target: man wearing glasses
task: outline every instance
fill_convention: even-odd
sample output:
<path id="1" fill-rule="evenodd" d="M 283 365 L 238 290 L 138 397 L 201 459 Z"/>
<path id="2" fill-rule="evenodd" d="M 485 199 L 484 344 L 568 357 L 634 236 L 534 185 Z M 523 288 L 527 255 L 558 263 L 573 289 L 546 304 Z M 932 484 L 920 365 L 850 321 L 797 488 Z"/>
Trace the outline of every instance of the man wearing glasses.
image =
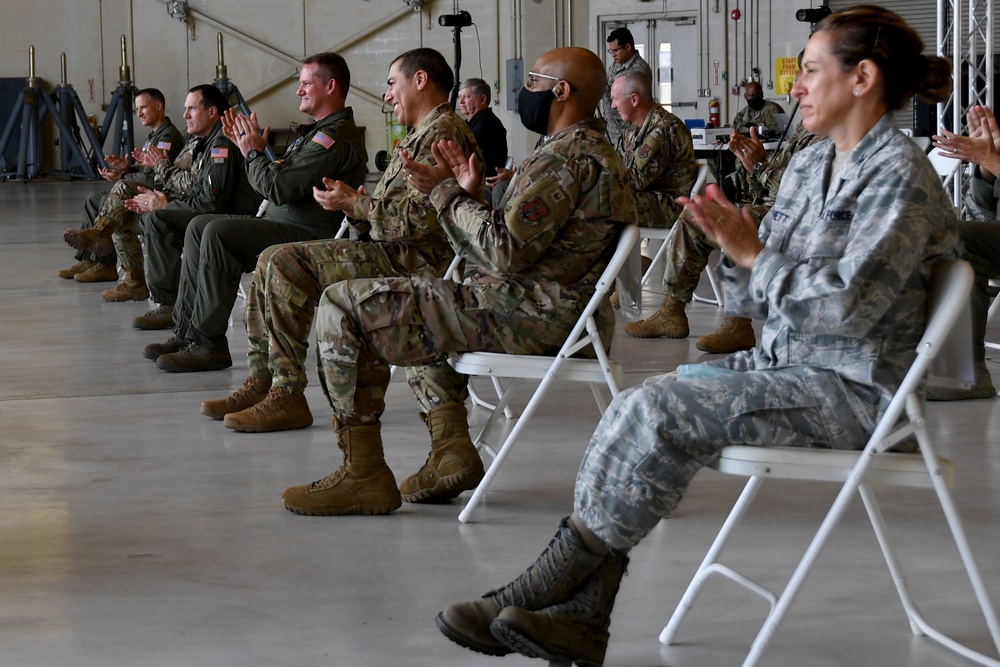
<path id="1" fill-rule="evenodd" d="M 652 82 L 652 73 L 648 64 L 639 54 L 636 49 L 632 33 L 626 28 L 616 28 L 608 36 L 607 41 L 609 46 L 608 51 L 612 58 L 612 63 L 608 66 L 607 77 L 607 85 L 599 107 L 599 115 L 607 122 L 607 134 L 613 147 L 617 146 L 618 140 L 627 124 L 612 105 L 611 100 L 611 88 L 615 79 L 626 72 L 635 71 L 643 72 Z"/>

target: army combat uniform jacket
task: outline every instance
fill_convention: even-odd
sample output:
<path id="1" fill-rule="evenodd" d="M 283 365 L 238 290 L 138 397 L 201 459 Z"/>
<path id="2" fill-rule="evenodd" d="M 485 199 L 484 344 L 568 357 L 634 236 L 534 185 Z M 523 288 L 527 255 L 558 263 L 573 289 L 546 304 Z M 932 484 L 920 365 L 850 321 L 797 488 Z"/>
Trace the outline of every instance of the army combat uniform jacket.
<path id="1" fill-rule="evenodd" d="M 619 140 L 618 148 L 625 165 L 636 202 L 639 219 L 642 226 L 667 228 L 673 225 L 682 207 L 674 201 L 676 197 L 690 195 L 696 179 L 698 170 L 690 131 L 682 120 L 658 105 L 654 105 L 642 125 L 629 124 Z"/>

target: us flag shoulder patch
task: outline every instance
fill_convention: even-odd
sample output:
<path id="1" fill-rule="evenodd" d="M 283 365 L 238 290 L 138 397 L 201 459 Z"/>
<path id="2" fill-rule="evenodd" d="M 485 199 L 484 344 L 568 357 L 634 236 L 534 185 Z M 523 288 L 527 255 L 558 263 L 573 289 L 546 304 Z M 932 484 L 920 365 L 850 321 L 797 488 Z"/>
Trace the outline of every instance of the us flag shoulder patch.
<path id="1" fill-rule="evenodd" d="M 162 141 L 157 143 L 157 148 L 164 151 L 170 151 L 172 143 L 168 141 Z"/>
<path id="2" fill-rule="evenodd" d="M 312 137 L 312 141 L 322 146 L 327 149 L 331 148 L 334 144 L 335 140 L 331 137 L 322 132 L 318 132 Z"/>
<path id="3" fill-rule="evenodd" d="M 211 150 L 211 157 L 215 163 L 219 163 L 224 162 L 228 159 L 229 153 L 229 149 L 225 147 L 213 147 Z"/>

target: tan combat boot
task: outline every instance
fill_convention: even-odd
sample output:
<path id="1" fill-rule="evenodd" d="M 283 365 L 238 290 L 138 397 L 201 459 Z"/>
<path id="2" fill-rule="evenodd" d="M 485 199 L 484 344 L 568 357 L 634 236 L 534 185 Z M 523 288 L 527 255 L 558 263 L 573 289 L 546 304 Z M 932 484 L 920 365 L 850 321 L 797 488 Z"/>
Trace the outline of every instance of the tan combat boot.
<path id="1" fill-rule="evenodd" d="M 527 610 L 541 609 L 563 601 L 602 564 L 606 556 L 590 552 L 568 518 L 564 518 L 547 546 L 535 561 L 513 581 L 502 587 L 488 592 L 477 600 L 452 604 L 437 615 L 436 623 L 440 631 L 449 639 L 466 648 L 489 655 L 500 656 L 513 652 L 491 634 L 491 624 L 506 608 L 515 607 Z"/>
<path id="2" fill-rule="evenodd" d="M 93 227 L 89 229 L 69 229 L 64 234 L 65 242 L 79 251 L 90 252 L 99 257 L 110 255 L 114 249 L 112 239 L 112 235 L 116 228 L 116 223 L 110 218 L 103 216 L 98 216 Z"/>
<path id="3" fill-rule="evenodd" d="M 463 491 L 476 488 L 484 475 L 482 460 L 472 442 L 468 432 L 467 410 L 463 404 L 451 403 L 435 407 L 426 415 L 421 415 L 428 425 L 431 439 L 431 451 L 425 463 L 419 471 L 402 482 L 399 489 L 405 502 L 439 502 L 452 499 Z"/>
<path id="4" fill-rule="evenodd" d="M 119 277 L 117 270 L 114 266 L 98 263 L 93 263 L 89 268 L 73 276 L 74 280 L 78 282 L 88 283 L 93 282 L 108 282 L 117 281 Z"/>
<path id="5" fill-rule="evenodd" d="M 628 563 L 628 556 L 611 551 L 596 569 L 571 597 L 559 603 L 534 611 L 512 606 L 505 608 L 490 625 L 491 634 L 509 649 L 526 656 L 546 660 L 553 664 L 569 664 L 603 665 L 609 636 L 610 617 L 618 591 Z"/>
<path id="6" fill-rule="evenodd" d="M 333 426 L 337 429 L 338 445 L 345 455 L 342 466 L 326 477 L 313 483 L 289 488 L 283 495 L 283 502 L 286 509 L 297 514 L 315 516 L 348 515 L 376 515 L 390 513 L 401 506 L 401 499 L 392 471 L 385 463 L 380 433 L 381 424 L 358 426 L 342 428 L 335 418 Z"/>
<path id="7" fill-rule="evenodd" d="M 753 348 L 756 342 L 751 320 L 747 318 L 727 316 L 716 332 L 700 337 L 696 343 L 696 347 L 700 350 L 711 353 L 725 354 Z"/>
<path id="8" fill-rule="evenodd" d="M 225 427 L 242 432 L 270 432 L 305 428 L 312 425 L 313 419 L 303 391 L 291 391 L 285 387 L 276 387 L 272 386 L 264 398 L 244 409 L 225 414 L 223 418 Z"/>
<path id="9" fill-rule="evenodd" d="M 95 262 L 86 259 L 80 261 L 71 267 L 57 271 L 57 275 L 61 278 L 68 279 L 73 279 L 78 274 L 86 271 L 96 264 Z"/>
<path id="10" fill-rule="evenodd" d="M 223 420 L 226 415 L 240 412 L 255 405 L 263 400 L 268 394 L 271 387 L 271 378 L 263 378 L 247 377 L 241 387 L 225 398 L 205 401 L 201 405 L 201 413 L 217 420 Z"/>
<path id="11" fill-rule="evenodd" d="M 689 334 L 688 320 L 685 313 L 686 304 L 667 294 L 656 313 L 647 319 L 626 323 L 625 332 L 634 337 L 645 338 L 661 337 L 672 338 L 686 338 Z"/>
<path id="12" fill-rule="evenodd" d="M 112 302 L 119 302 L 132 300 L 141 301 L 148 299 L 151 296 L 146 283 L 143 269 L 127 269 L 125 279 L 118 285 L 114 288 L 109 289 L 102 292 L 102 296 L 105 301 Z"/>

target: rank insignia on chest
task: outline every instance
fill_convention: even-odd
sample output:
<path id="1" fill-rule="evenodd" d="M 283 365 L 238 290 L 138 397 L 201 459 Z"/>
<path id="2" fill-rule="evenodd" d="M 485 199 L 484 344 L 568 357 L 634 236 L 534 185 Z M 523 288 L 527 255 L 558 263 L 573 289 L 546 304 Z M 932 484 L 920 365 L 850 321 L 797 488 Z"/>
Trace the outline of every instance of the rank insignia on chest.
<path id="1" fill-rule="evenodd" d="M 640 148 L 638 152 L 638 156 L 642 158 L 647 158 L 650 153 L 651 149 L 649 145 L 643 144 Z"/>
<path id="2" fill-rule="evenodd" d="M 539 195 L 530 200 L 521 204 L 519 212 L 520 219 L 525 223 L 531 225 L 535 225 L 542 219 L 549 214 L 549 208 Z"/>
<path id="3" fill-rule="evenodd" d="M 312 142 L 316 143 L 322 146 L 326 149 L 330 148 L 335 144 L 335 140 L 331 137 L 322 132 L 317 132 L 312 138 Z"/>
<path id="4" fill-rule="evenodd" d="M 228 159 L 229 153 L 229 149 L 224 147 L 215 147 L 211 149 L 211 157 L 214 163 L 220 163 L 224 162 Z"/>

